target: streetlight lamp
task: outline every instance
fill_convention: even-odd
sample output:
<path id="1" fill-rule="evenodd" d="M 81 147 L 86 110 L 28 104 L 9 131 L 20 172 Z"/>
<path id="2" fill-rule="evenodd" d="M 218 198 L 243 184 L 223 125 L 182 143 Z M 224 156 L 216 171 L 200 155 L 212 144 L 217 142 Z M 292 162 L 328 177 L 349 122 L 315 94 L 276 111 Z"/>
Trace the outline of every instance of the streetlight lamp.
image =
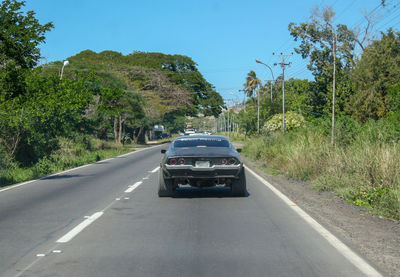
<path id="1" fill-rule="evenodd" d="M 272 76 L 271 89 L 270 95 L 271 97 L 271 103 L 272 101 L 272 85 L 275 81 L 272 69 L 271 68 L 271 67 L 261 61 L 257 59 L 256 58 L 256 63 L 262 64 L 268 68 L 269 68 L 270 71 Z"/>
<path id="2" fill-rule="evenodd" d="M 62 79 L 64 67 L 69 64 L 69 61 L 67 60 L 66 59 L 63 63 L 62 70 L 61 68 L 60 81 Z"/>

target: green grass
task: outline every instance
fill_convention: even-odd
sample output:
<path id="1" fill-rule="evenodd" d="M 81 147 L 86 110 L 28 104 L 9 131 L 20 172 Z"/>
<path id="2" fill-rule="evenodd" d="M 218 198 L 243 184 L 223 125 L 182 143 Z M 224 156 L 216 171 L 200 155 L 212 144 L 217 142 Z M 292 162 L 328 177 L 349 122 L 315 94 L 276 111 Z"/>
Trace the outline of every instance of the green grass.
<path id="1" fill-rule="evenodd" d="M 229 138 L 231 141 L 240 142 L 244 142 L 246 139 L 244 134 L 229 133 Z M 217 132 L 219 133 L 214 133 L 214 135 L 222 135 L 228 137 L 228 133 L 226 132 Z M 248 136 L 247 137 L 248 139 Z"/>
<path id="2" fill-rule="evenodd" d="M 28 167 L 20 167 L 15 163 L 11 163 L 7 168 L 3 168 L 0 173 L 0 186 L 6 186 L 38 178 L 72 168 L 106 159 L 112 157 L 118 156 L 131 151 L 134 145 L 127 145 L 123 146 L 110 142 L 91 138 L 86 144 L 77 143 L 67 139 L 61 138 L 59 142 L 60 144 L 60 149 L 56 151 L 49 156 L 42 159 L 32 166 Z"/>
<path id="3" fill-rule="evenodd" d="M 393 128 L 387 128 L 390 132 L 384 132 L 385 128 L 375 126 L 379 123 L 369 123 L 354 129 L 354 134 L 349 130 L 340 134 L 341 126 L 338 126 L 338 139 L 335 147 L 331 146 L 329 133 L 318 124 L 284 134 L 279 132 L 270 134 L 266 136 L 254 137 L 246 141 L 243 151 L 244 155 L 262 162 L 267 162 L 270 169 L 283 173 L 289 177 L 302 180 L 310 181 L 312 188 L 319 190 L 327 190 L 332 191 L 354 204 L 368 210 L 372 213 L 400 220 L 400 145 L 398 141 L 399 137 L 393 134 Z M 341 135 L 346 139 L 340 140 Z"/>

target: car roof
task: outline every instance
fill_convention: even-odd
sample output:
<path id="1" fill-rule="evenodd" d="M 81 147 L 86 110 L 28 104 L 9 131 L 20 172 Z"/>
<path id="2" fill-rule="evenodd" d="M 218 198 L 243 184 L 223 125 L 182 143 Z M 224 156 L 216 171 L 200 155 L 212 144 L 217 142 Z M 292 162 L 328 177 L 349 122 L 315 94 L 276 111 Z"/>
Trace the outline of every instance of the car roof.
<path id="1" fill-rule="evenodd" d="M 192 136 L 194 135 L 190 136 L 186 135 L 184 136 L 180 136 L 175 139 L 176 140 L 182 139 L 185 138 L 185 139 L 187 138 L 194 139 L 203 138 L 214 139 L 212 138 L 226 140 L 230 142 L 228 138 L 224 136 L 220 135 L 198 135 Z"/>

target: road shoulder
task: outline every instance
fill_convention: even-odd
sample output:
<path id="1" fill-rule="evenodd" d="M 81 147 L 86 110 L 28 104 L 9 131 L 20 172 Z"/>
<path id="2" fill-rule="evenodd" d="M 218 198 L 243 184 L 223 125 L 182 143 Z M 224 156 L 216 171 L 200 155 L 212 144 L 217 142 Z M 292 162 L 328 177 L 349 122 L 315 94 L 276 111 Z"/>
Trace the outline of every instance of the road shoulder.
<path id="1" fill-rule="evenodd" d="M 259 162 L 253 161 L 247 158 L 242 155 L 243 162 L 264 178 L 292 200 L 314 218 L 318 222 L 337 236 L 345 243 L 375 265 L 389 276 L 400 276 L 400 222 L 372 215 L 356 206 L 353 205 L 331 192 L 321 192 L 313 190 L 309 188 L 309 183 L 289 179 L 281 175 L 273 176 L 268 174 L 261 169 L 266 166 Z"/>

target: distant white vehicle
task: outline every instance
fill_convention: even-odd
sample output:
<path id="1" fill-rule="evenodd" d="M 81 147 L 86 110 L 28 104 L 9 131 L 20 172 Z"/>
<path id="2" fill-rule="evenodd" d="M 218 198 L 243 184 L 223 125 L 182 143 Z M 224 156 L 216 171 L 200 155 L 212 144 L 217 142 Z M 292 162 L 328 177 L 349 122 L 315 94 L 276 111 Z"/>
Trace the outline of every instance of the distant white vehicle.
<path id="1" fill-rule="evenodd" d="M 184 135 L 188 135 L 195 134 L 196 133 L 195 129 L 186 129 L 185 128 Z"/>

